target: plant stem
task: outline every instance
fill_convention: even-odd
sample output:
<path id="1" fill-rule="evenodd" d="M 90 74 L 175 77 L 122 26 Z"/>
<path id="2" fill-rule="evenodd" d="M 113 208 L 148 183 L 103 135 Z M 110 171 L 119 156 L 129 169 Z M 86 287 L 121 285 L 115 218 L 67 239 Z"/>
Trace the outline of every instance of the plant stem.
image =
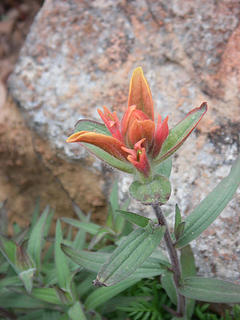
<path id="1" fill-rule="evenodd" d="M 158 205 L 153 205 L 153 208 L 155 212 L 159 225 L 165 226 L 166 230 L 164 236 L 165 243 L 167 248 L 170 259 L 172 265 L 173 273 L 173 278 L 176 289 L 177 295 L 177 312 L 180 316 L 184 316 L 185 304 L 185 297 L 179 293 L 178 287 L 179 288 L 180 287 L 181 275 L 181 269 L 176 249 L 174 246 L 170 233 L 167 222 L 163 214 L 160 206 Z"/>

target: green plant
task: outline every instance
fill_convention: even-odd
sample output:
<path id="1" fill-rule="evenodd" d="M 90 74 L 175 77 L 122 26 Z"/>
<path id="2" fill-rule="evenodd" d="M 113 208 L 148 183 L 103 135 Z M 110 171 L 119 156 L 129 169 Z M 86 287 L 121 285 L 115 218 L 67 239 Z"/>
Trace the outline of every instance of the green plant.
<path id="1" fill-rule="evenodd" d="M 53 212 L 47 207 L 40 216 L 38 206 L 34 213 L 30 227 L 23 231 L 19 226 L 15 225 L 15 233 L 11 239 L 1 235 L 0 256 L 1 265 L 0 272 L 0 319 L 53 319 L 120 319 L 173 319 L 169 310 L 175 305 L 168 297 L 159 280 L 159 275 L 163 278 L 164 272 L 168 270 L 170 265 L 166 256 L 158 249 L 154 251 L 148 260 L 135 274 L 135 278 L 121 282 L 114 286 L 95 289 L 92 283 L 105 260 L 109 257 L 116 247 L 133 232 L 132 224 L 122 217 L 119 205 L 117 183 L 115 183 L 110 198 L 107 220 L 109 227 L 102 227 L 90 221 L 90 216 L 82 213 L 79 208 L 74 206 L 79 219 L 61 218 L 62 222 L 66 223 L 64 229 L 60 228 L 60 220 L 57 222 L 55 236 L 50 236 L 49 231 Z M 223 319 L 206 310 L 207 306 L 196 305 L 193 319 Z M 234 306 L 234 316 L 227 311 L 225 319 L 239 319 L 240 307 Z M 68 259 L 60 250 L 60 246 L 70 259 Z M 26 276 L 22 277 L 22 272 L 26 272 Z M 121 209 L 126 209 L 128 202 Z M 73 233 L 72 228 L 78 231 Z M 116 231 L 115 227 L 121 228 Z"/>
<path id="2" fill-rule="evenodd" d="M 54 237 L 49 234 L 53 211 L 47 207 L 40 216 L 38 206 L 35 211 L 29 228 L 24 230 L 15 224 L 13 237 L 9 238 L 3 233 L 0 238 L 0 316 L 4 319 L 59 319 L 85 320 L 90 319 L 159 319 L 220 319 L 207 310 L 207 305 L 195 306 L 195 301 L 222 303 L 240 303 L 240 285 L 217 279 L 197 277 L 194 257 L 190 245 L 218 216 L 232 198 L 240 182 L 240 157 L 234 162 L 231 171 L 199 205 L 183 220 L 179 207 L 176 204 L 174 229 L 171 233 L 161 206 L 168 201 L 171 191 L 170 178 L 172 163 L 170 156 L 181 146 L 206 112 L 207 107 L 206 103 L 191 111 L 186 118 L 169 131 L 166 119 L 162 123 L 160 116 L 155 130 L 153 107 L 151 94 L 141 68 L 137 68 L 131 81 L 129 99 L 129 106 L 121 125 L 115 113 L 111 114 L 105 107 L 104 113 L 99 112 L 106 126 L 90 120 L 81 120 L 76 127 L 76 132 L 67 141 L 82 143 L 93 153 L 114 167 L 134 175 L 134 180 L 129 190 L 132 197 L 144 204 L 151 206 L 157 218 L 151 219 L 137 213 L 128 211 L 129 201 L 119 203 L 117 181 L 113 186 L 109 201 L 108 213 L 105 225 L 101 226 L 90 221 L 90 214 L 86 215 L 75 205 L 77 219 L 63 217 L 57 221 Z M 226 311 L 225 319 L 238 319 L 240 310 L 236 305 L 231 312 Z M 168 255 L 159 247 L 161 240 L 165 242 Z M 2 233 L 7 230 L 7 226 L 1 226 Z"/>
<path id="3" fill-rule="evenodd" d="M 154 121 L 154 111 L 151 91 L 140 67 L 134 70 L 129 89 L 128 107 L 121 121 L 118 118 L 116 112 L 111 113 L 106 107 L 98 112 L 105 125 L 91 120 L 80 120 L 75 127 L 75 133 L 70 136 L 67 141 L 71 143 L 78 142 L 98 157 L 115 168 L 133 175 L 133 181 L 129 189 L 130 195 L 143 204 L 151 205 L 156 216 L 157 222 L 135 213 L 122 210 L 118 211 L 120 215 L 139 227 L 129 234 L 110 255 L 100 269 L 94 283 L 97 286 L 110 287 L 134 279 L 134 276 L 144 264 L 148 262 L 152 254 L 163 238 L 169 255 L 169 267 L 158 266 L 162 276 L 162 285 L 172 301 L 176 306 L 176 310 L 171 310 L 174 319 L 190 319 L 193 313 L 195 300 L 222 303 L 240 303 L 240 285 L 218 279 L 205 278 L 196 276 L 194 257 L 191 250 L 190 242 L 198 237 L 218 216 L 232 198 L 240 182 L 240 156 L 235 162 L 228 176 L 222 180 L 214 190 L 197 206 L 183 222 L 178 206 L 176 206 L 174 231 L 172 235 L 161 206 L 167 202 L 171 193 L 171 185 L 169 179 L 172 164 L 170 157 L 185 141 L 207 111 L 207 102 L 202 103 L 200 107 L 189 112 L 185 118 L 169 131 L 167 118 L 162 122 L 159 115 L 156 127 Z M 110 225 L 112 229 L 116 229 L 115 225 Z M 179 261 L 178 250 L 181 256 Z"/>

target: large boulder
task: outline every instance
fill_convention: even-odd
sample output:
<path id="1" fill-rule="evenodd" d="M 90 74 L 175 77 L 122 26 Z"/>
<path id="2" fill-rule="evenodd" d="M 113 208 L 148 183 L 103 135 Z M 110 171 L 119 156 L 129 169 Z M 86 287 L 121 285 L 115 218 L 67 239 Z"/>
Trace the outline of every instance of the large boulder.
<path id="1" fill-rule="evenodd" d="M 112 175 L 98 160 L 92 158 L 77 145 L 65 144 L 66 137 L 72 133 L 75 122 L 81 118 L 99 119 L 96 109 L 105 105 L 122 114 L 126 107 L 128 91 L 128 85 L 132 70 L 137 66 L 142 66 L 151 88 L 156 109 L 164 117 L 169 114 L 170 127 L 184 117 L 188 111 L 206 101 L 209 105 L 209 111 L 192 136 L 177 153 L 174 159 L 172 180 L 173 191 L 169 206 L 165 206 L 165 211 L 172 210 L 177 201 L 183 214 L 187 215 L 222 178 L 228 174 L 231 164 L 239 152 L 240 104 L 240 52 L 239 1 L 229 0 L 218 2 L 211 0 L 206 2 L 189 0 L 150 1 L 98 0 L 94 1 L 60 0 L 47 0 L 37 16 L 25 43 L 14 71 L 9 80 L 9 86 L 11 94 L 18 104 L 27 124 L 35 134 L 48 143 L 53 154 L 48 159 L 45 155 L 45 148 L 38 150 L 47 168 L 51 167 L 57 178 L 64 176 L 64 168 L 73 163 L 80 169 L 69 174 L 67 179 L 59 180 L 65 190 L 73 190 L 69 195 L 81 208 L 85 195 L 79 189 L 79 180 L 82 187 L 87 184 L 87 189 L 96 188 L 96 182 L 86 182 L 87 173 L 99 176 L 102 186 L 97 183 L 98 187 L 105 192 L 109 189 L 109 180 Z M 214 224 L 193 244 L 200 272 L 234 280 L 239 277 L 240 254 L 239 209 L 240 194 L 238 193 Z M 121 198 L 127 191 L 130 181 L 127 176 L 119 175 Z M 57 157 L 61 163 L 60 169 L 56 169 L 51 157 Z M 150 211 L 138 206 L 134 200 L 131 205 L 132 210 Z"/>

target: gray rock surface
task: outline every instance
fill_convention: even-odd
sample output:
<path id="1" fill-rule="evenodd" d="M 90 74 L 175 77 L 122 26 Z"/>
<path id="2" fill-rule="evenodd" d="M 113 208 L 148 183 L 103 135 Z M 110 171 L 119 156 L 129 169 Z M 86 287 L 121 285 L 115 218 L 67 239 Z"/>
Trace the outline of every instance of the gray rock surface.
<path id="1" fill-rule="evenodd" d="M 96 109 L 104 105 L 117 111 L 121 115 L 126 108 L 129 80 L 133 69 L 138 66 L 142 66 L 151 88 L 156 109 L 164 117 L 168 114 L 170 127 L 182 119 L 188 111 L 206 101 L 210 104 L 208 113 L 194 133 L 174 157 L 172 179 L 173 192 L 169 205 L 165 206 L 166 211 L 172 210 L 177 201 L 183 214 L 187 215 L 228 172 L 233 161 L 239 152 L 240 110 L 240 31 L 239 23 L 240 5 L 238 0 L 210 1 L 191 0 L 169 1 L 146 0 L 132 1 L 109 0 L 81 1 L 47 0 L 36 18 L 23 48 L 14 72 L 10 77 L 9 86 L 12 95 L 19 105 L 29 126 L 43 138 L 49 141 L 57 154 L 68 159 L 78 159 L 82 162 L 88 155 L 79 146 L 66 144 L 65 139 L 72 131 L 75 122 L 81 118 L 91 118 L 98 119 Z M 240 251 L 240 230 L 239 211 L 240 195 L 239 190 L 235 197 L 217 220 L 193 245 L 200 273 L 235 280 L 239 279 Z M 121 192 L 126 193 L 130 182 L 129 177 L 120 175 Z M 94 160 L 92 165 L 101 172 L 105 169 L 98 160 Z M 136 210 L 137 204 L 133 201 L 131 207 Z"/>

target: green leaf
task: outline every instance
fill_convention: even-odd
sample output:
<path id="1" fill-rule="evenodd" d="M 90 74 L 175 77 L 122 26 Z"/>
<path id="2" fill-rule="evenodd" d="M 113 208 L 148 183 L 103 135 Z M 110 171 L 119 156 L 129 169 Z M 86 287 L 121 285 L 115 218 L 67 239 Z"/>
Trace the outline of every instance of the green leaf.
<path id="1" fill-rule="evenodd" d="M 117 213 L 117 211 L 119 208 L 118 189 L 118 181 L 115 181 L 114 186 L 113 184 L 112 190 L 110 196 L 110 207 L 112 208 L 113 222 L 114 229 L 118 235 L 119 234 L 122 232 L 122 231 L 124 227 L 125 221 L 123 217 Z"/>
<path id="2" fill-rule="evenodd" d="M 135 224 L 140 227 L 144 228 L 148 225 L 151 220 L 140 215 L 136 213 L 122 210 L 117 210 L 122 216 L 130 222 Z"/>
<path id="3" fill-rule="evenodd" d="M 18 292 L 16 293 L 9 292 L 5 293 L 1 293 L 0 298 L 0 305 L 6 307 L 4 308 L 23 309 L 30 309 L 37 308 L 41 309 L 49 307 L 49 304 L 47 304 L 29 296 L 24 294 L 24 292 Z"/>
<path id="4" fill-rule="evenodd" d="M 73 202 L 73 205 L 72 203 L 74 211 L 77 215 L 80 221 L 88 222 L 89 220 L 89 219 L 88 215 L 85 215 L 76 203 Z"/>
<path id="5" fill-rule="evenodd" d="M 73 247 L 76 248 L 83 249 L 85 245 L 86 237 L 86 232 L 83 230 L 78 230 L 78 231 L 73 242 Z"/>
<path id="6" fill-rule="evenodd" d="M 170 177 L 172 168 L 172 160 L 171 158 L 167 158 L 165 161 L 161 162 L 158 164 L 154 166 L 154 173 L 159 174 L 157 175 L 162 175 L 168 178 Z"/>
<path id="7" fill-rule="evenodd" d="M 183 278 L 194 276 L 196 275 L 196 269 L 194 256 L 191 248 L 190 245 L 187 245 L 187 246 L 181 249 L 181 254 L 180 259 L 182 275 Z M 195 300 L 188 298 L 186 299 L 185 312 L 187 319 L 192 319 L 192 316 L 194 311 L 195 305 Z"/>
<path id="8" fill-rule="evenodd" d="M 185 223 L 184 221 L 182 222 L 178 225 L 175 233 L 175 237 L 176 241 L 181 237 L 184 232 L 185 227 Z"/>
<path id="9" fill-rule="evenodd" d="M 102 134 L 106 135 L 111 136 L 111 134 L 105 125 L 101 123 L 91 120 L 85 119 L 81 119 L 76 123 L 74 132 L 85 131 L 93 132 Z"/>
<path id="10" fill-rule="evenodd" d="M 161 277 L 161 282 L 162 286 L 166 292 L 168 296 L 172 302 L 173 304 L 177 305 L 177 294 L 175 285 L 173 279 L 173 274 L 170 272 L 165 272 Z"/>
<path id="11" fill-rule="evenodd" d="M 32 311 L 31 313 L 31 311 L 26 314 L 22 316 L 18 317 L 18 320 L 42 320 L 44 316 L 44 310 L 36 310 Z"/>
<path id="12" fill-rule="evenodd" d="M 174 232 L 176 237 L 176 232 L 177 228 L 181 222 L 182 218 L 181 217 L 181 213 L 179 208 L 177 204 L 176 203 L 175 210 L 175 217 Z"/>
<path id="13" fill-rule="evenodd" d="M 24 246 L 23 245 L 19 246 L 16 245 L 13 241 L 5 239 L 6 238 L 2 237 L 0 239 L 0 250 L 3 255 L 7 260 L 22 281 L 28 293 L 30 293 L 32 289 L 32 287 L 33 277 L 36 270 L 34 267 L 34 263 L 33 262 L 25 250 Z"/>
<path id="14" fill-rule="evenodd" d="M 108 210 L 106 222 L 106 226 L 112 229 L 114 228 L 114 222 L 113 209 L 110 204 L 108 207 Z"/>
<path id="15" fill-rule="evenodd" d="M 61 244 L 61 247 L 64 253 L 69 257 L 76 263 L 82 267 L 90 271 L 97 273 L 102 264 L 109 258 L 109 254 L 107 253 L 97 252 L 81 251 L 73 249 L 70 247 L 63 244 Z"/>
<path id="16" fill-rule="evenodd" d="M 35 265 L 34 262 L 26 250 L 25 245 L 26 242 L 25 242 L 20 245 L 17 245 L 16 248 L 16 258 L 15 256 L 16 261 L 16 265 L 19 270 L 24 271 L 22 270 L 27 270 L 33 268 L 35 269 Z"/>
<path id="17" fill-rule="evenodd" d="M 56 228 L 55 241 L 55 264 L 56 272 L 58 283 L 61 289 L 65 290 L 70 292 L 70 288 L 72 277 L 72 276 L 69 269 L 68 263 L 66 257 L 62 251 L 60 246 L 63 239 L 62 236 L 61 224 L 59 220 L 57 220 Z"/>
<path id="18" fill-rule="evenodd" d="M 30 228 L 29 233 L 29 234 L 31 233 L 33 228 L 37 222 L 38 218 L 39 218 L 40 208 L 40 200 L 41 199 L 37 198 L 33 213 L 32 215 Z"/>
<path id="19" fill-rule="evenodd" d="M 23 282 L 27 292 L 30 293 L 31 293 L 33 285 L 33 278 L 36 270 L 35 268 L 31 268 L 26 270 L 25 270 L 19 273 L 19 276 L 20 278 Z"/>
<path id="20" fill-rule="evenodd" d="M 115 181 L 112 187 L 112 189 L 110 195 L 110 204 L 114 212 L 118 209 L 119 209 L 118 196 L 118 181 Z"/>
<path id="21" fill-rule="evenodd" d="M 127 173 L 134 173 L 134 168 L 130 163 L 123 161 L 120 160 L 114 157 L 100 148 L 91 144 L 87 143 L 79 143 L 83 146 L 92 154 L 96 156 L 98 158 L 111 166 Z"/>
<path id="22" fill-rule="evenodd" d="M 157 262 L 153 259 L 149 258 L 142 264 L 142 266 L 137 269 L 132 277 L 141 279 L 146 278 L 151 278 L 156 276 L 161 275 L 166 272 L 166 266 L 162 265 L 164 264 L 156 263 Z"/>
<path id="23" fill-rule="evenodd" d="M 179 289 L 181 294 L 185 296 L 196 300 L 209 302 L 216 303 L 240 303 L 240 285 L 230 282 L 212 278 L 193 277 L 189 277 L 184 279 L 182 287 Z"/>
<path id="24" fill-rule="evenodd" d="M 72 305 L 73 303 L 73 296 L 68 292 L 63 290 L 56 286 L 54 288 L 56 291 L 56 293 L 59 299 L 63 305 Z"/>
<path id="25" fill-rule="evenodd" d="M 72 248 L 63 244 L 61 245 L 62 249 L 66 255 L 70 258 L 77 264 L 91 272 L 97 273 L 105 262 L 110 258 L 110 253 L 100 252 L 79 251 Z M 147 278 L 159 275 L 163 273 L 169 265 L 166 259 L 162 254 L 156 253 L 153 257 L 149 257 L 134 273 L 134 277 L 141 279 L 142 278 Z"/>
<path id="26" fill-rule="evenodd" d="M 129 278 L 118 283 L 110 287 L 104 287 L 96 289 L 95 291 L 88 296 L 85 302 L 85 306 L 87 310 L 91 310 L 96 308 L 112 298 L 133 285 L 139 281 L 140 280 L 132 277 L 129 277 Z"/>
<path id="27" fill-rule="evenodd" d="M 182 222 L 182 220 L 180 210 L 177 204 L 176 203 L 175 212 L 175 216 L 174 233 L 176 241 L 177 241 L 182 234 L 183 234 L 185 226 L 185 222 Z"/>
<path id="28" fill-rule="evenodd" d="M 187 246 L 181 249 L 181 253 L 180 260 L 181 264 L 182 276 L 183 278 L 196 275 L 196 269 L 194 256 L 191 248 L 190 245 Z"/>
<path id="29" fill-rule="evenodd" d="M 184 232 L 177 242 L 176 246 L 179 248 L 183 247 L 193 240 L 197 238 L 203 231 L 207 229 L 210 224 L 214 221 L 226 206 L 232 198 L 240 183 L 240 155 L 233 165 L 230 172 L 228 176 L 222 180 L 208 196 L 196 207 L 190 215 L 188 215 L 185 221 L 186 223 Z"/>
<path id="30" fill-rule="evenodd" d="M 165 176 L 156 175 L 151 182 L 147 183 L 142 183 L 139 181 L 134 181 L 131 185 L 129 191 L 132 197 L 144 204 L 153 205 L 157 205 L 155 204 L 161 205 L 167 202 L 170 197 L 171 193 L 171 186 L 169 181 L 168 178 L 164 177 Z"/>
<path id="31" fill-rule="evenodd" d="M 34 226 L 31 232 L 30 237 L 28 242 L 28 246 L 27 250 L 30 255 L 34 261 L 36 265 L 38 271 L 40 271 L 41 261 L 41 255 L 43 244 L 44 239 L 43 238 L 45 230 L 45 226 L 46 222 L 49 212 L 49 207 L 46 207 L 46 208 L 42 214 L 38 221 Z"/>
<path id="32" fill-rule="evenodd" d="M 83 222 L 70 218 L 61 218 L 61 220 L 75 227 L 83 230 L 93 235 L 95 235 L 100 231 L 101 227 L 101 226 L 98 225 L 90 222 Z"/>
<path id="33" fill-rule="evenodd" d="M 53 288 L 33 288 L 31 296 L 32 295 L 33 297 L 46 302 L 52 304 L 62 305 L 62 301 L 60 300 L 56 290 Z"/>
<path id="34" fill-rule="evenodd" d="M 83 249 L 85 247 L 86 243 L 86 236 L 87 232 L 85 230 L 81 229 L 79 229 L 77 233 L 73 242 L 73 246 L 74 248 Z M 78 216 L 80 220 L 84 221 L 84 222 L 88 223 L 90 219 L 90 215 L 84 215 L 81 211 L 77 206 L 74 206 L 74 209 Z"/>
<path id="35" fill-rule="evenodd" d="M 87 320 L 87 319 L 83 311 L 82 305 L 81 305 L 79 301 L 78 301 L 68 310 L 68 314 L 71 320 Z"/>
<path id="36" fill-rule="evenodd" d="M 22 282 L 19 278 L 18 276 L 7 276 L 3 278 L 0 281 L 0 290 L 1 290 L 9 286 L 13 287 L 14 286 L 22 286 Z"/>
<path id="37" fill-rule="evenodd" d="M 83 280 L 78 284 L 76 289 L 78 297 L 82 297 L 88 293 L 89 291 L 93 291 L 93 289 L 95 289 L 92 284 L 95 278 L 95 274 L 91 273 L 86 273 L 84 276 Z"/>
<path id="38" fill-rule="evenodd" d="M 165 231 L 165 227 L 157 227 L 149 226 L 145 229 L 138 229 L 129 234 L 114 251 L 111 255 L 109 259 L 102 267 L 96 279 L 96 284 L 100 284 L 102 285 L 109 286 L 113 285 L 129 276 L 134 273 L 136 269 L 142 265 L 145 260 L 149 257 L 159 244 L 163 236 Z"/>
<path id="39" fill-rule="evenodd" d="M 135 171 L 134 170 L 133 166 L 129 163 L 117 159 L 97 146 L 92 145 L 88 143 L 81 143 L 89 152 L 93 154 L 100 159 L 104 161 L 108 164 L 118 169 L 129 173 L 133 173 Z M 107 128 L 103 124 L 90 120 L 81 120 L 79 121 L 78 121 L 75 127 L 75 132 L 82 131 L 87 131 L 94 132 L 106 135 L 111 136 L 111 135 Z"/>
<path id="40" fill-rule="evenodd" d="M 163 253 L 161 249 L 158 248 L 154 250 L 150 257 L 150 258 L 155 259 L 156 259 L 157 262 L 161 264 L 168 268 L 171 268 L 171 264 L 170 264 L 168 259 L 166 255 Z"/>
<path id="41" fill-rule="evenodd" d="M 11 240 L 9 240 L 2 236 L 0 236 L 0 250 L 2 254 L 13 268 L 17 273 L 20 271 L 16 263 L 16 257 L 17 247 L 15 243 Z"/>
<path id="42" fill-rule="evenodd" d="M 155 160 L 155 163 L 159 163 L 163 161 L 169 157 L 180 148 L 180 147 L 185 141 L 200 121 L 207 110 L 207 102 L 203 102 L 199 108 L 196 108 L 189 112 L 183 120 L 177 124 L 174 128 L 170 130 L 169 134 L 162 147 L 161 151 L 159 155 Z"/>

